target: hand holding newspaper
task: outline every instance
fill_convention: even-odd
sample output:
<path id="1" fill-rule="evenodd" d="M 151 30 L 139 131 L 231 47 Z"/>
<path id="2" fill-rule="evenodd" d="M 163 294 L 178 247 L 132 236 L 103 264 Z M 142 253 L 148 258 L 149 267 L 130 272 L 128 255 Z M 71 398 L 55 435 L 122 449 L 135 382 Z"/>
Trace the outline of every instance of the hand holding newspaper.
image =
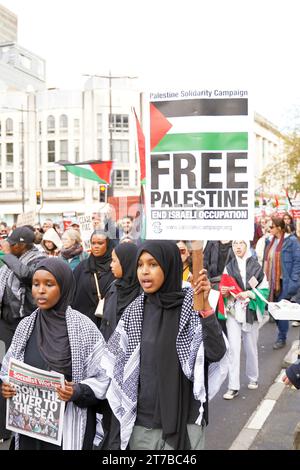
<path id="1" fill-rule="evenodd" d="M 63 374 L 42 370 L 28 365 L 20 361 L 11 358 L 8 371 L 9 383 L 15 387 L 16 394 L 7 400 L 6 425 L 7 429 L 44 441 L 61 446 L 65 404 L 65 401 L 59 400 L 56 388 L 59 385 L 64 387 L 64 378 Z"/>

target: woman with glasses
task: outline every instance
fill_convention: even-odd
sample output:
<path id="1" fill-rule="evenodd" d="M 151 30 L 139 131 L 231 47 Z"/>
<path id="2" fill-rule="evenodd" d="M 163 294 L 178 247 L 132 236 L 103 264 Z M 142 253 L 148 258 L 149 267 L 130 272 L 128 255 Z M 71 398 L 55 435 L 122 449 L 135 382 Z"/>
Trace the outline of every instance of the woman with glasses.
<path id="1" fill-rule="evenodd" d="M 269 300 L 275 302 L 279 301 L 282 299 L 290 300 L 296 293 L 300 285 L 300 245 L 299 241 L 295 235 L 287 233 L 284 220 L 273 215 L 269 228 L 272 237 L 266 248 L 265 255 L 264 270 L 268 279 L 270 287 L 270 293 Z M 286 341 L 289 324 L 288 320 L 277 320 L 278 334 L 277 339 L 273 346 L 273 349 L 281 349 L 286 345 Z"/>

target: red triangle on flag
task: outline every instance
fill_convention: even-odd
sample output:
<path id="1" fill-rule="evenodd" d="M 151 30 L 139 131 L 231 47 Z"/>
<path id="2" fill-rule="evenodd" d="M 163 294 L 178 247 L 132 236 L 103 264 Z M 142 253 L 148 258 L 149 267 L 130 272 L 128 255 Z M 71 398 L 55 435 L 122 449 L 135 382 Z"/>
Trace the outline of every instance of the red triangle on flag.
<path id="1" fill-rule="evenodd" d="M 158 109 L 150 102 L 150 130 L 151 150 L 155 148 L 157 145 L 171 128 L 173 126 Z"/>
<path id="2" fill-rule="evenodd" d="M 109 184 L 110 182 L 111 177 L 112 161 L 102 161 L 104 162 L 90 163 L 91 167 L 98 177 L 104 180 Z"/>

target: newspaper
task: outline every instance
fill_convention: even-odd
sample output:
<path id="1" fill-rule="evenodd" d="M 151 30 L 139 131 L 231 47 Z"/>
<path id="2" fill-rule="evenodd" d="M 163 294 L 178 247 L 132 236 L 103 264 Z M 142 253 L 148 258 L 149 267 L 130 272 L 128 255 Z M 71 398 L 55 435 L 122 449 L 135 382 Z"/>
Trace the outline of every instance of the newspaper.
<path id="1" fill-rule="evenodd" d="M 300 305 L 297 303 L 293 303 L 287 300 L 283 299 L 281 301 L 277 302 L 269 302 L 268 305 L 268 310 L 275 320 L 283 320 L 300 321 Z"/>
<path id="2" fill-rule="evenodd" d="M 14 359 L 10 359 L 8 373 L 9 383 L 14 385 L 17 393 L 11 398 L 7 399 L 6 424 L 7 429 L 19 433 L 44 441 L 61 446 L 65 403 L 59 399 L 55 387 L 59 385 L 64 386 L 64 377 L 62 373 L 50 372 L 36 368 Z"/>

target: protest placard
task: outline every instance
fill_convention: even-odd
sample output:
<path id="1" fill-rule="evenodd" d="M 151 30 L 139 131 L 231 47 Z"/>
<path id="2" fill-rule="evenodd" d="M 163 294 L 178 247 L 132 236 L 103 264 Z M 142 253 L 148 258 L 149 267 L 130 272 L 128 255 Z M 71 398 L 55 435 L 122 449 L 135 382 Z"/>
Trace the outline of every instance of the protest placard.
<path id="1" fill-rule="evenodd" d="M 92 214 L 86 214 L 78 216 L 78 219 L 82 241 L 84 251 L 89 251 L 91 247 L 90 242 L 91 235 L 94 231 L 93 216 Z"/>
<path id="2" fill-rule="evenodd" d="M 7 400 L 6 425 L 7 429 L 19 433 L 44 441 L 57 445 L 61 445 L 65 405 L 64 401 L 59 400 L 55 387 L 58 385 L 64 386 L 64 376 L 59 373 L 45 371 L 28 365 L 14 359 L 10 359 L 8 374 L 10 383 L 16 388 L 16 395 Z"/>
<path id="3" fill-rule="evenodd" d="M 207 89 L 192 90 L 186 89 L 171 91 L 166 90 L 151 92 L 149 96 L 149 111 L 146 136 L 146 198 L 147 238 L 154 239 L 215 240 L 252 239 L 254 228 L 254 180 L 253 173 L 254 163 L 250 143 L 253 136 L 253 114 L 249 111 L 248 91 L 240 89 Z"/>

